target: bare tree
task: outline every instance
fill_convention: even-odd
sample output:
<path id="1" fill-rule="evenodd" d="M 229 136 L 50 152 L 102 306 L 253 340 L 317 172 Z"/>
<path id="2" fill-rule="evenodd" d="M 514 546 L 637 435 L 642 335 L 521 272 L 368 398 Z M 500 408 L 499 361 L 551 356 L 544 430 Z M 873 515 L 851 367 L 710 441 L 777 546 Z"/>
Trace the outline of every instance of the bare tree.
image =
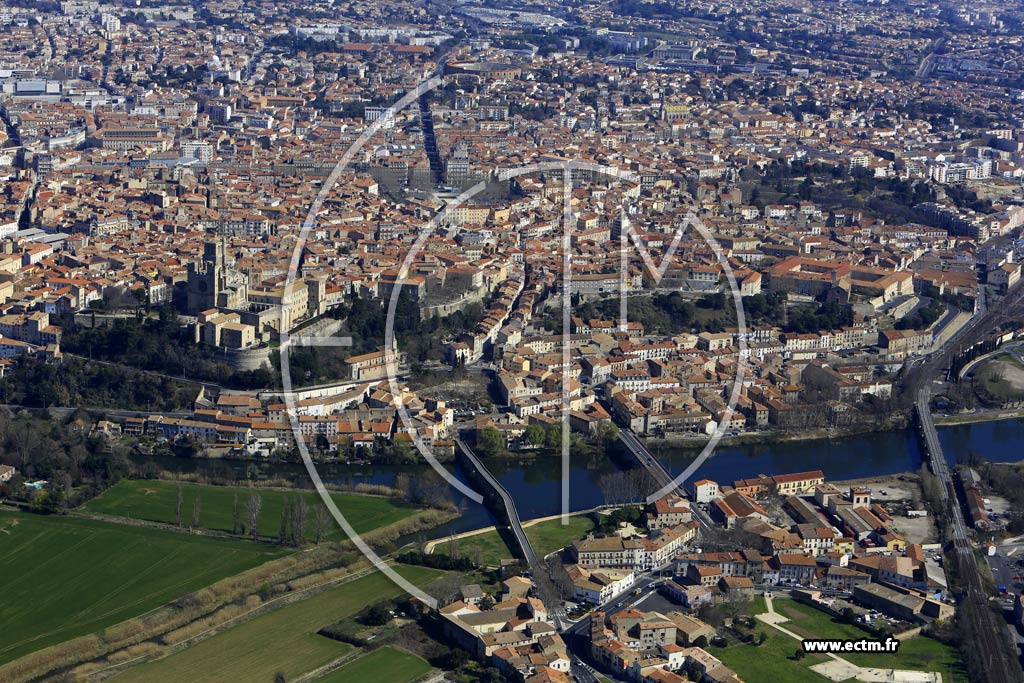
<path id="1" fill-rule="evenodd" d="M 440 509 L 455 509 L 448 483 L 431 470 L 424 473 L 416 478 L 416 490 L 413 497 L 415 501 L 424 504 Z"/>
<path id="2" fill-rule="evenodd" d="M 560 598 L 564 600 L 571 598 L 575 595 L 575 586 L 569 576 L 559 552 L 547 559 L 548 570 L 552 578 L 554 586 L 557 591 Z"/>
<path id="3" fill-rule="evenodd" d="M 176 525 L 180 527 L 182 523 L 182 516 L 183 494 L 180 484 L 177 487 L 176 495 L 175 518 Z"/>
<path id="4" fill-rule="evenodd" d="M 200 526 L 200 518 L 201 504 L 199 491 L 198 490 L 193 500 L 192 521 L 192 528 L 197 530 Z"/>
<path id="5" fill-rule="evenodd" d="M 327 529 L 330 519 L 329 512 L 323 503 L 316 506 L 314 517 L 314 532 L 316 545 L 320 544 Z"/>
<path id="6" fill-rule="evenodd" d="M 409 474 L 401 472 L 396 475 L 393 487 L 398 497 L 403 500 L 409 500 L 412 492 L 411 480 Z"/>
<path id="7" fill-rule="evenodd" d="M 289 531 L 291 500 L 289 497 L 283 497 L 282 501 L 278 542 L 283 545 L 290 542 Z"/>
<path id="8" fill-rule="evenodd" d="M 453 559 L 458 559 L 459 555 L 459 540 L 457 535 L 453 534 L 449 536 L 447 547 L 447 555 Z"/>
<path id="9" fill-rule="evenodd" d="M 258 526 L 259 518 L 262 506 L 262 500 L 260 494 L 251 494 L 247 504 L 247 510 L 250 530 L 253 541 L 258 540 Z"/>
<path id="10" fill-rule="evenodd" d="M 65 507 L 71 504 L 70 503 L 72 494 L 72 476 L 67 472 L 63 472 L 61 476 L 61 485 L 65 498 L 64 503 Z"/>
<path id="11" fill-rule="evenodd" d="M 308 514 L 308 504 L 305 495 L 298 495 L 291 505 L 292 516 L 291 525 L 292 541 L 295 546 L 302 546 L 305 542 L 307 518 Z"/>
<path id="12" fill-rule="evenodd" d="M 233 525 L 232 530 L 233 534 L 239 534 L 240 518 L 240 512 L 238 495 L 236 491 L 233 497 L 232 506 L 232 521 Z"/>

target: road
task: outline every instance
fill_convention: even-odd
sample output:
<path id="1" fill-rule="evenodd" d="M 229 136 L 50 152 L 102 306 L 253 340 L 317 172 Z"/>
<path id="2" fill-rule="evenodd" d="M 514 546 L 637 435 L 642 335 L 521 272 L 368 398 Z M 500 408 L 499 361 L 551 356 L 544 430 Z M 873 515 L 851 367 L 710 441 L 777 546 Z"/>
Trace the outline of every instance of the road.
<path id="1" fill-rule="evenodd" d="M 946 37 L 942 36 L 934 41 L 920 62 L 915 74 L 915 78 L 922 79 L 927 78 L 933 67 L 934 56 L 936 51 L 941 48 L 946 41 Z"/>
<path id="2" fill-rule="evenodd" d="M 513 499 L 497 478 L 493 476 L 471 449 L 461 438 L 457 438 L 456 442 L 463 454 L 491 488 L 498 494 L 501 499 L 512 530 L 521 549 L 524 557 L 532 570 L 539 566 L 538 559 L 525 532 Z"/>
<path id="3" fill-rule="evenodd" d="M 653 477 L 659 489 L 663 488 L 673 482 L 674 478 L 661 461 L 650 452 L 643 443 L 630 429 L 620 429 L 619 434 L 619 439 L 631 454 Z M 691 505 L 692 514 L 704 528 L 710 528 L 712 524 L 711 519 L 703 510 Z M 682 487 L 676 485 L 675 489 L 677 494 L 685 498 L 686 494 Z"/>
<path id="4" fill-rule="evenodd" d="M 589 650 L 592 612 L 602 612 L 607 619 L 622 611 L 633 608 L 648 599 L 657 588 L 658 578 L 646 574 L 643 578 L 638 579 L 631 589 L 613 598 L 563 631 L 562 635 L 572 655 L 572 672 L 578 676 L 575 680 L 581 683 L 596 683 L 599 679 L 590 668 L 576 662 L 581 658 L 589 659 Z M 601 672 L 601 676 L 609 680 L 616 681 L 614 676 Z M 635 593 L 638 589 L 640 594 Z"/>
<path id="5" fill-rule="evenodd" d="M 131 417 L 148 417 L 154 414 L 154 411 L 144 411 L 113 409 L 98 407 L 75 407 L 51 406 L 45 409 L 52 414 L 66 417 L 80 411 L 96 415 L 103 415 L 105 419 L 125 419 Z M 171 417 L 190 418 L 194 415 L 190 412 L 159 412 L 161 416 Z M 0 408 L 6 408 L 13 412 L 25 409 L 21 404 L 0 404 Z"/>
<path id="6" fill-rule="evenodd" d="M 468 445 L 460 438 L 456 438 L 456 444 L 464 456 L 489 487 L 497 493 L 501 500 L 511 529 L 522 552 L 542 599 L 557 627 L 562 630 L 569 622 L 548 571 L 548 566 L 538 559 L 524 528 L 514 501 L 507 490 L 479 459 Z"/>
<path id="7" fill-rule="evenodd" d="M 1021 347 L 1024 346 L 1024 341 L 1005 344 L 992 352 L 978 357 L 968 363 L 961 368 L 958 374 L 958 379 L 962 379 L 968 375 L 975 367 L 989 359 L 1005 354 L 1010 353 L 1018 360 L 1024 362 L 1024 358 L 1022 358 Z"/>

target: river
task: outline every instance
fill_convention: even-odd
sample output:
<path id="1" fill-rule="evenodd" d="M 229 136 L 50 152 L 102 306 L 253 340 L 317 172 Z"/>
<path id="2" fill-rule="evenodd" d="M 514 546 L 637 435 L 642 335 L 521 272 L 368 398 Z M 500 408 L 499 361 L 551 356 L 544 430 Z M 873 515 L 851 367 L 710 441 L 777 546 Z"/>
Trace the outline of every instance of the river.
<path id="1" fill-rule="evenodd" d="M 728 483 L 744 477 L 821 469 L 829 480 L 844 480 L 919 470 L 923 458 L 916 435 L 910 430 L 858 434 L 831 439 L 721 446 L 694 476 Z M 560 513 L 560 459 L 543 457 L 528 460 L 492 459 L 486 464 L 517 501 L 522 520 Z M 1024 419 L 939 427 L 939 436 L 950 463 L 974 455 L 1000 462 L 1024 460 Z M 297 464 L 239 461 L 190 460 L 161 458 L 155 462 L 168 471 L 200 472 L 208 476 L 234 479 L 285 478 L 309 485 L 304 466 Z M 573 510 L 590 509 L 606 502 L 598 480 L 616 470 L 615 464 L 601 458 L 575 457 L 571 463 L 570 504 Z M 392 484 L 398 471 L 416 473 L 416 468 L 385 466 L 350 466 L 334 464 L 321 466 L 320 473 L 325 482 L 339 484 Z M 430 536 L 446 535 L 494 524 L 494 518 L 485 507 L 459 499 L 464 514 Z M 672 472 L 680 472 L 697 454 L 697 449 L 654 448 Z M 464 479 L 457 467 L 454 474 Z"/>

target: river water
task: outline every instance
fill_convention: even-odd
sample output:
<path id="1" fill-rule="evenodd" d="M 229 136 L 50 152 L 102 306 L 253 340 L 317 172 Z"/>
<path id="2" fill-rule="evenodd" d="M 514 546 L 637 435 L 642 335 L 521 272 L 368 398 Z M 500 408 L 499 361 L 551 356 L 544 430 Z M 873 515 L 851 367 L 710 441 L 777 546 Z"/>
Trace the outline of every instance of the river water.
<path id="1" fill-rule="evenodd" d="M 843 480 L 919 470 L 923 458 L 916 435 L 910 430 L 857 434 L 837 439 L 722 446 L 696 473 L 695 479 L 708 478 L 724 483 L 761 474 L 774 474 L 821 469 L 829 480 Z M 560 460 L 556 457 L 535 457 L 529 460 L 493 459 L 486 464 L 516 500 L 522 520 L 559 514 L 561 495 Z M 1024 460 L 1024 419 L 939 427 L 939 436 L 951 464 L 974 455 L 1000 462 Z M 259 478 L 285 478 L 308 485 L 308 477 L 303 465 L 263 462 L 192 460 L 161 458 L 157 462 L 164 470 L 203 473 L 209 476 L 236 479 Z M 616 465 L 603 458 L 574 457 L 570 465 L 570 504 L 573 510 L 590 509 L 606 502 L 598 481 L 617 470 Z M 398 471 L 417 472 L 409 467 L 324 465 L 318 470 L 325 481 L 338 484 L 369 483 L 391 485 Z M 440 536 L 490 525 L 495 521 L 486 507 L 458 499 L 464 514 L 428 536 Z M 698 449 L 654 448 L 672 472 L 680 472 L 696 456 Z M 464 480 L 463 473 L 456 468 L 455 475 Z"/>

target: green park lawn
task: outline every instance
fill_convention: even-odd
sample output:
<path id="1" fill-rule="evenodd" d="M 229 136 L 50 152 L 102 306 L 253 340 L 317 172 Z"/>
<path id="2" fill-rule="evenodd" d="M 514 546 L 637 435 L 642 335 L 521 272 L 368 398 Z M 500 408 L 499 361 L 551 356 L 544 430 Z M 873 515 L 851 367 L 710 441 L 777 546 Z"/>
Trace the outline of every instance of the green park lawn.
<path id="1" fill-rule="evenodd" d="M 281 551 L 251 543 L 193 536 L 172 531 L 131 526 L 63 516 L 44 516 L 0 510 L 0 584 L 5 592 L 0 604 L 0 662 L 5 662 L 44 647 L 100 630 L 115 623 L 137 616 L 166 602 L 279 556 Z"/>
<path id="2" fill-rule="evenodd" d="M 932 638 L 918 636 L 902 641 L 897 653 L 852 653 L 842 655 L 844 659 L 861 666 L 915 670 L 937 671 L 942 674 L 944 681 L 967 681 L 967 676 L 959 651 Z M 834 620 L 831 616 L 810 606 L 786 600 L 776 600 L 773 606 L 791 620 L 781 625 L 802 636 L 818 638 L 855 639 L 872 637 L 869 633 L 853 625 Z"/>
<path id="3" fill-rule="evenodd" d="M 206 683 L 234 683 L 238 681 L 272 681 L 276 673 L 283 673 L 289 681 L 354 651 L 353 646 L 318 635 L 317 630 L 354 614 L 370 604 L 383 599 L 398 597 L 403 592 L 383 574 L 375 573 L 331 589 L 306 600 L 283 607 L 239 625 L 168 657 L 133 668 L 111 679 L 117 683 L 179 683 L 183 681 L 202 681 Z M 420 567 L 400 567 L 401 574 L 417 585 L 425 585 L 438 576 L 438 572 Z M 405 662 L 399 669 L 411 669 L 412 663 Z"/>
<path id="4" fill-rule="evenodd" d="M 258 527 L 260 535 L 274 538 L 278 535 L 282 505 L 285 498 L 303 496 L 309 507 L 306 538 L 313 539 L 313 511 L 321 502 L 318 493 L 310 491 L 289 491 L 212 486 L 182 483 L 182 524 L 188 527 L 192 517 L 194 501 L 198 495 L 200 503 L 200 527 L 232 533 L 234 497 L 238 497 L 241 521 L 247 523 L 246 505 L 251 495 L 260 495 L 262 503 Z M 177 483 L 157 480 L 123 480 L 84 506 L 84 511 L 172 524 L 176 522 Z M 338 508 L 357 532 L 362 533 L 386 526 L 410 516 L 419 509 L 415 506 L 383 497 L 336 493 L 331 495 Z M 335 540 L 343 537 L 344 533 L 332 518 L 329 522 L 325 539 Z"/>
<path id="5" fill-rule="evenodd" d="M 418 656 L 390 647 L 382 647 L 345 665 L 333 672 L 317 680 L 318 683 L 410 683 L 427 674 L 431 669 L 430 665 Z"/>
<path id="6" fill-rule="evenodd" d="M 795 652 L 801 647 L 800 642 L 762 623 L 758 623 L 755 630 L 764 632 L 768 639 L 760 646 L 741 644 L 720 648 L 711 647 L 709 651 L 746 680 L 772 680 L 799 683 L 823 683 L 829 680 L 808 668 L 826 660 L 826 656 L 821 654 L 809 654 L 799 660 L 794 658 Z M 853 653 L 840 656 L 858 666 L 925 671 L 938 671 L 947 683 L 962 683 L 968 680 L 957 650 L 931 638 L 918 636 L 901 642 L 898 652 L 893 654 L 873 653 Z M 853 625 L 834 620 L 831 616 L 810 606 L 785 599 L 775 599 L 774 609 L 788 618 L 781 626 L 803 637 L 831 639 L 851 639 L 872 638 L 870 634 Z M 753 610 L 754 615 L 766 612 L 763 598 L 758 597 Z"/>
<path id="7" fill-rule="evenodd" d="M 568 526 L 563 526 L 560 519 L 552 519 L 529 526 L 525 529 L 536 554 L 541 557 L 558 550 L 578 539 L 582 538 L 595 527 L 588 514 L 570 517 Z M 478 553 L 482 564 L 492 566 L 500 565 L 500 560 L 519 556 L 509 549 L 498 532 L 494 530 L 457 540 L 458 555 L 474 559 Z M 434 552 L 448 553 L 448 545 L 442 542 Z"/>
<path id="8" fill-rule="evenodd" d="M 799 642 L 776 630 L 759 623 L 756 629 L 765 633 L 767 638 L 762 645 L 743 644 L 733 645 L 725 648 L 709 647 L 709 652 L 735 671 L 745 681 L 775 681 L 789 683 L 825 683 L 828 679 L 809 669 L 809 667 L 826 660 L 825 655 L 815 654 L 809 655 L 798 661 L 793 658 L 795 652 L 800 646 Z"/>

